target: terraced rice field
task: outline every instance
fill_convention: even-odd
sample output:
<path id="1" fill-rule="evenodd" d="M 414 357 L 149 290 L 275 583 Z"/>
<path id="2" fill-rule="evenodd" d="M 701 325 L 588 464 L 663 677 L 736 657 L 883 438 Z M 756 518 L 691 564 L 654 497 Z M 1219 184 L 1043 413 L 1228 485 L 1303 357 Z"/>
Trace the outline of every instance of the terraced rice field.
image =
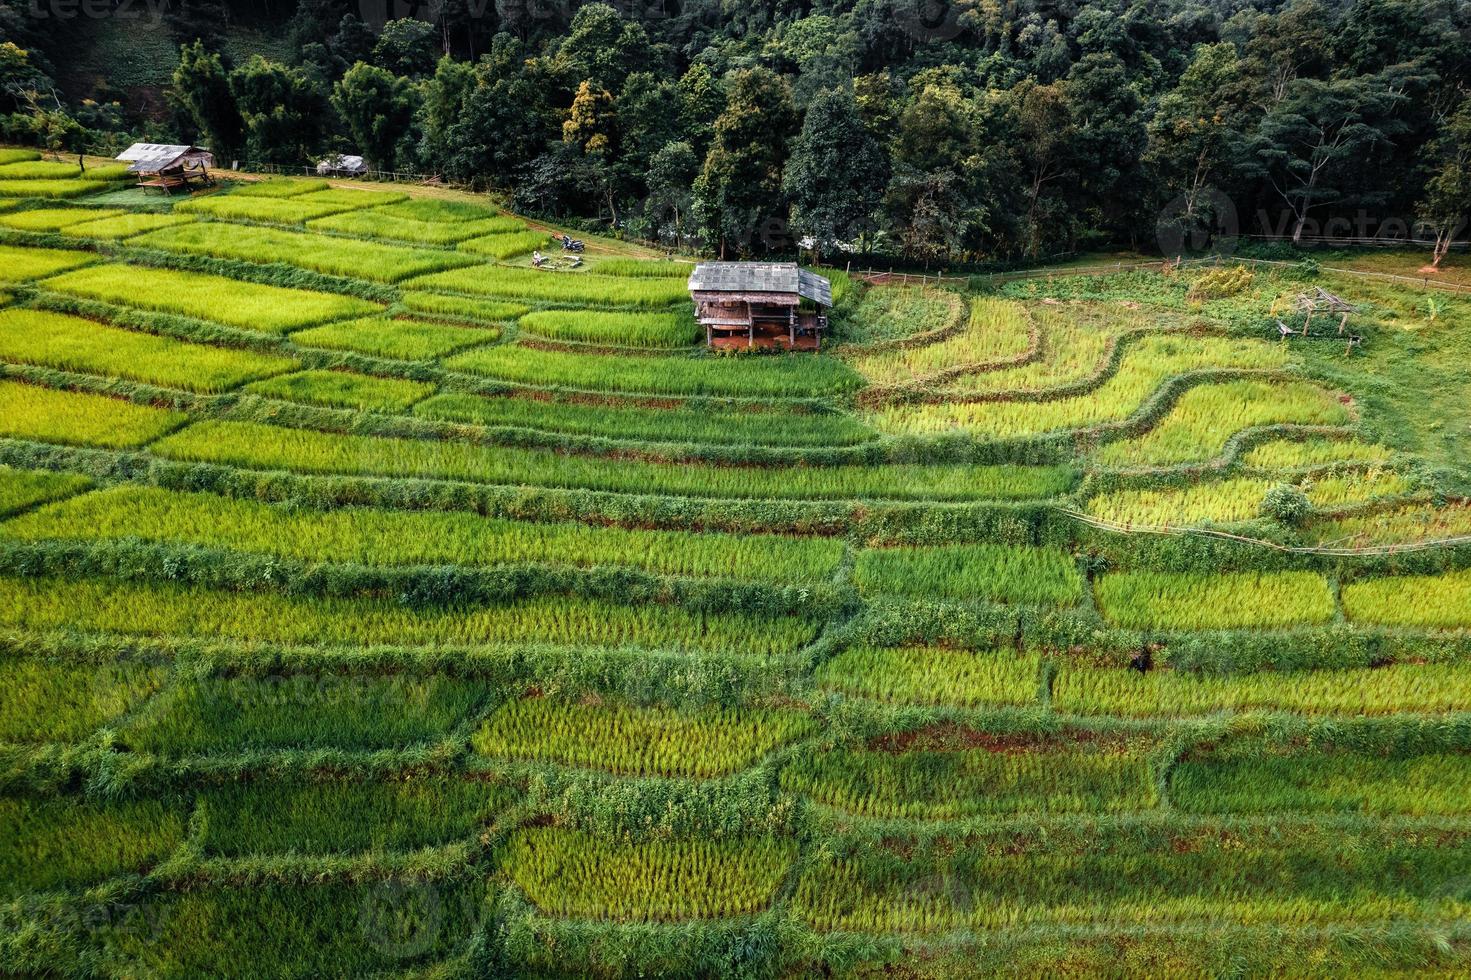
<path id="1" fill-rule="evenodd" d="M 80 976 L 971 976 L 984 959 L 1022 975 L 1465 974 L 1471 840 L 1471 431 L 1465 409 L 1471 301 L 1451 296 L 1410 331 L 1420 292 L 1321 278 L 1362 306 L 1362 349 L 1277 339 L 1267 312 L 1314 280 L 1309 269 L 1263 266 L 1230 298 L 1191 299 L 1196 272 L 1054 277 L 976 290 L 869 285 L 835 274 L 834 344 L 822 353 L 714 356 L 702 351 L 684 288 L 690 264 L 594 236 L 583 268 L 552 273 L 514 257 L 548 234 L 470 194 L 282 179 L 245 183 L 141 209 L 35 154 L 0 155 L 0 800 L 0 974 Z"/>

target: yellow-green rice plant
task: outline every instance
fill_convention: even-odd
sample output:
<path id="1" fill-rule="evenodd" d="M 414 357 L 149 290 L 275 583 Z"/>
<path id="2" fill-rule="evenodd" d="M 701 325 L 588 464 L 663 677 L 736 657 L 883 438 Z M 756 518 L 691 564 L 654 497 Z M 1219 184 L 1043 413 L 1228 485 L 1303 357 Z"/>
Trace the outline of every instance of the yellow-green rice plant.
<path id="1" fill-rule="evenodd" d="M 1040 686 L 1040 655 L 1034 651 L 1020 654 L 1010 650 L 963 650 L 928 647 L 877 648 L 857 647 L 845 650 L 819 666 L 814 678 L 821 687 L 850 695 L 906 704 L 973 706 L 992 705 L 1025 705 L 1037 702 Z"/>
<path id="2" fill-rule="evenodd" d="M 859 356 L 851 362 L 856 370 L 874 384 L 896 384 L 920 379 L 944 372 L 1005 361 L 1019 357 L 1028 349 L 1031 325 L 1026 307 L 1018 302 L 989 297 L 971 299 L 968 324 L 961 332 L 937 343 L 919 347 L 897 349 Z M 956 306 L 955 315 L 964 316 L 960 297 L 951 296 Z"/>
<path id="3" fill-rule="evenodd" d="M 416 197 L 405 201 L 384 206 L 376 209 L 373 214 L 433 223 L 447 223 L 480 220 L 497 217 L 497 212 L 493 207 L 474 202 L 433 198 Z"/>
<path id="4" fill-rule="evenodd" d="M 439 675 L 420 677 L 399 674 L 383 676 L 290 673 L 265 676 L 180 678 L 118 725 L 120 739 L 131 749 L 175 757 L 224 752 L 321 749 L 360 750 L 396 749 L 439 741 L 493 694 L 483 680 Z"/>
<path id="5" fill-rule="evenodd" d="M 536 907 L 550 916 L 597 920 L 655 922 L 724 918 L 755 913 L 768 905 L 797 852 L 795 842 L 769 837 L 707 837 L 637 842 L 616 841 L 574 829 L 550 827 L 521 830 L 511 837 L 501 855 L 501 864 Z"/>
<path id="6" fill-rule="evenodd" d="M 53 232 L 66 227 L 91 220 L 111 218 L 125 213 L 117 209 L 94 209 L 74 207 L 35 209 L 0 215 L 0 226 L 30 232 Z"/>
<path id="7" fill-rule="evenodd" d="M 660 307 L 688 301 L 687 284 L 677 279 L 652 277 L 640 278 L 599 275 L 595 273 L 561 272 L 521 267 L 493 266 L 442 272 L 410 280 L 414 288 L 446 290 L 472 295 L 595 306 L 639 306 Z"/>
<path id="8" fill-rule="evenodd" d="M 287 198 L 329 189 L 330 185 L 327 181 L 317 179 L 268 178 L 260 181 L 236 183 L 230 185 L 232 195 L 238 197 L 267 198 Z"/>
<path id="9" fill-rule="evenodd" d="M 87 477 L 71 474 L 17 469 L 0 464 L 0 515 L 7 515 L 33 506 L 66 497 L 88 488 L 92 483 Z"/>
<path id="10" fill-rule="evenodd" d="M 330 854 L 403 852 L 469 838 L 514 802 L 514 792 L 507 786 L 472 779 L 431 777 L 372 781 L 321 779 L 305 783 L 283 783 L 260 780 L 207 788 L 197 796 L 205 852 L 211 855 L 241 857 L 263 854 Z"/>
<path id="11" fill-rule="evenodd" d="M 524 230 L 513 232 L 502 232 L 485 235 L 460 242 L 457 247 L 463 251 L 502 260 L 529 253 L 545 246 L 551 241 L 551 235 L 545 231 Z"/>
<path id="12" fill-rule="evenodd" d="M 159 443 L 152 450 L 168 458 L 258 468 L 304 472 L 469 480 L 490 483 L 539 485 L 624 492 L 739 498 L 969 500 L 1039 499 L 1066 492 L 1076 474 L 1061 467 L 976 467 L 950 464 L 762 468 L 658 463 L 451 442 L 328 433 L 243 422 L 204 420 Z"/>
<path id="13" fill-rule="evenodd" d="M 982 543 L 925 547 L 904 547 L 864 550 L 859 554 L 852 579 L 864 594 L 889 594 L 1037 605 L 1070 605 L 1082 600 L 1082 579 L 1071 556 L 1058 549 Z"/>
<path id="14" fill-rule="evenodd" d="M 1377 625 L 1439 629 L 1471 629 L 1471 569 L 1439 575 L 1389 577 L 1364 580 L 1345 585 L 1342 590 L 1344 614 L 1353 622 Z"/>
<path id="15" fill-rule="evenodd" d="M 1156 806 L 1159 799 L 1149 763 L 1150 741 L 1137 739 L 1016 736 L 971 732 L 952 735 L 960 747 L 935 748 L 923 733 L 911 743 L 896 736 L 895 751 L 838 748 L 796 756 L 780 773 L 782 787 L 847 813 L 873 818 L 952 819 L 988 814 L 1017 813 L 1126 812 Z"/>
<path id="16" fill-rule="evenodd" d="M 53 249 L 25 248 L 0 245 L 0 282 L 15 283 L 44 278 L 97 261 L 95 253 Z"/>
<path id="17" fill-rule="evenodd" d="M 1338 463 L 1380 463 L 1388 461 L 1393 452 L 1388 447 L 1349 439 L 1312 438 L 1303 440 L 1273 440 L 1255 445 L 1242 455 L 1244 465 L 1255 468 L 1276 470 L 1305 468 Z"/>
<path id="18" fill-rule="evenodd" d="M 386 206 L 402 203 L 409 199 L 409 195 L 401 192 L 378 191 L 349 187 L 339 187 L 312 191 L 306 194 L 294 196 L 294 200 L 315 204 L 342 205 L 350 209 L 357 209 Z"/>
<path id="19" fill-rule="evenodd" d="M 1108 304 L 1072 302 L 1056 305 L 1027 301 L 1026 309 L 1037 328 L 1041 342 L 1040 357 L 1021 365 L 961 376 L 948 382 L 943 390 L 958 397 L 995 395 L 1016 392 L 1036 393 L 1082 382 L 1097 375 L 1104 365 L 1110 344 L 1126 333 L 1148 327 L 1164 330 L 1177 325 L 1177 321 Z"/>
<path id="20" fill-rule="evenodd" d="M 918 433 L 937 432 L 961 428 L 980 436 L 1021 437 L 1121 421 L 1133 415 L 1168 378 L 1185 372 L 1211 368 L 1274 368 L 1283 366 L 1287 354 L 1279 346 L 1257 341 L 1208 336 L 1160 335 L 1143 338 L 1127 350 L 1116 374 L 1094 391 L 1047 401 L 998 401 L 940 404 L 905 404 L 889 406 L 875 413 L 874 421 L 883 431 Z M 1333 419 L 1345 417 L 1341 410 Z"/>
<path id="21" fill-rule="evenodd" d="M 396 378 L 385 378 L 334 370 L 309 370 L 272 377 L 247 385 L 243 390 L 248 393 L 294 402 L 367 411 L 401 412 L 433 394 L 435 387 L 431 384 Z"/>
<path id="22" fill-rule="evenodd" d="M 1270 628 L 1319 624 L 1331 621 L 1335 611 L 1333 594 L 1325 577 L 1311 572 L 1244 573 L 1173 573 L 1141 571 L 1106 575 L 1095 583 L 1096 600 L 1106 619 L 1124 628 L 1151 630 L 1196 630 Z"/>
<path id="23" fill-rule="evenodd" d="M 310 221 L 309 228 L 374 239 L 434 245 L 450 245 L 483 235 L 524 230 L 526 223 L 514 217 L 500 216 L 464 221 L 418 220 L 399 216 L 392 212 L 402 204 L 379 210 L 354 210 Z"/>
<path id="24" fill-rule="evenodd" d="M 279 262 L 327 274 L 389 282 L 429 272 L 473 264 L 475 259 L 442 250 L 404 247 L 311 233 L 253 227 L 241 227 L 212 222 L 202 222 L 158 231 L 133 240 L 132 244 L 188 254 L 206 254 L 221 258 L 261 263 Z"/>
<path id="25" fill-rule="evenodd" d="M 104 181 L 76 180 L 10 179 L 0 181 L 0 197 L 29 198 L 60 200 L 77 198 L 109 189 L 112 185 Z"/>
<path id="26" fill-rule="evenodd" d="M 1222 480 L 1211 480 L 1178 487 L 1131 489 L 1107 492 L 1090 499 L 1087 509 L 1094 516 L 1116 523 L 1146 526 L 1189 526 L 1206 522 L 1227 523 L 1251 520 L 1259 517 L 1263 498 L 1278 481 L 1251 477 L 1238 477 Z M 1312 504 L 1319 508 L 1333 508 L 1362 503 L 1384 496 L 1395 496 L 1407 492 L 1412 484 L 1405 476 L 1391 471 L 1373 471 L 1366 473 L 1346 473 L 1304 482 L 1302 486 Z"/>
<path id="27" fill-rule="evenodd" d="M 1352 419 L 1348 409 L 1335 393 L 1308 382 L 1276 382 L 1241 380 L 1217 384 L 1201 385 L 1188 389 L 1155 427 L 1143 435 L 1105 445 L 1095 456 L 1102 465 L 1115 467 L 1163 466 L 1206 461 L 1221 455 L 1230 437 L 1244 429 L 1271 424 L 1340 425 Z"/>
<path id="28" fill-rule="evenodd" d="M 1061 668 L 1052 685 L 1052 709 L 1070 714 L 1146 717 L 1173 717 L 1213 714 L 1225 711 L 1292 711 L 1306 714 L 1385 715 L 1400 712 L 1446 712 L 1471 710 L 1471 676 L 1460 666 L 1439 664 L 1386 666 L 1378 668 L 1255 673 L 1229 676 L 1203 675 L 1161 668 L 1144 673 L 1132 670 L 1067 664 Z"/>
<path id="29" fill-rule="evenodd" d="M 1378 513 L 1348 516 L 1312 522 L 1307 530 L 1317 543 L 1346 547 L 1360 547 L 1468 537 L 1471 533 L 1471 505 L 1461 502 L 1439 507 L 1431 503 L 1416 504 Z"/>
<path id="30" fill-rule="evenodd" d="M 137 538 L 146 541 L 186 543 L 313 562 L 351 562 L 378 566 L 443 565 L 485 566 L 521 562 L 541 562 L 582 567 L 629 566 L 656 573 L 809 584 L 831 579 L 843 555 L 843 543 L 833 539 L 638 530 L 567 523 L 544 524 L 485 518 L 473 514 L 446 512 L 408 512 L 359 508 L 320 511 L 281 507 L 260 502 L 124 484 L 32 512 L 0 525 L 0 537 L 16 540 L 80 539 L 93 540 Z"/>
<path id="31" fill-rule="evenodd" d="M 167 584 L 150 585 L 102 580 L 0 579 L 0 624 L 29 629 L 71 629 L 110 634 L 195 637 L 292 644 L 439 646 L 537 643 L 649 648 L 760 656 L 790 654 L 813 638 L 814 624 L 795 618 L 767 619 L 741 614 L 701 614 L 655 603 L 631 607 L 566 596 L 539 597 L 509 604 L 426 610 L 411 609 L 390 598 L 302 598 L 273 593 L 239 593 Z"/>
<path id="32" fill-rule="evenodd" d="M 41 160 L 41 155 L 38 151 L 20 148 L 0 148 L 0 164 L 10 164 L 20 162 Z"/>
<path id="33" fill-rule="evenodd" d="M 593 266 L 593 271 L 605 275 L 637 277 L 663 277 L 687 280 L 694 268 L 694 262 L 675 260 L 656 260 L 617 258 L 598 259 Z"/>
<path id="34" fill-rule="evenodd" d="M 161 213 L 122 213 L 115 217 L 90 220 L 66 226 L 60 231 L 64 236 L 104 240 L 121 240 L 152 231 L 197 221 L 197 217 L 185 214 Z"/>
<path id="35" fill-rule="evenodd" d="M 1234 296 L 1249 288 L 1253 279 L 1252 270 L 1243 265 L 1238 265 L 1233 267 L 1212 269 L 1196 276 L 1191 284 L 1187 297 L 1191 302 L 1202 302 Z"/>
<path id="36" fill-rule="evenodd" d="M 0 799 L 0 898 L 14 898 L 27 892 L 96 884 L 108 878 L 129 873 L 145 873 L 182 843 L 188 814 L 178 803 L 172 806 L 153 800 L 133 800 L 100 804 L 69 796 L 50 799 L 22 797 Z"/>
<path id="37" fill-rule="evenodd" d="M 124 265 L 104 265 L 65 274 L 45 281 L 46 288 L 76 296 L 140 308 L 187 315 L 249 329 L 278 333 L 319 323 L 377 312 L 381 305 L 350 296 L 242 282 L 215 275 Z"/>
<path id="38" fill-rule="evenodd" d="M 0 742 L 80 742 L 160 689 L 168 672 L 164 667 L 124 662 L 97 664 L 0 657 Z"/>
<path id="39" fill-rule="evenodd" d="M 231 389 L 247 381 L 294 369 L 296 362 L 288 357 L 186 342 L 166 337 L 112 327 L 74 316 L 33 309 L 0 310 L 0 359 L 72 371 L 96 374 L 202 392 L 216 392 Z"/>
<path id="40" fill-rule="evenodd" d="M 311 220 L 347 210 L 348 205 L 323 202 L 309 202 L 299 197 L 248 197 L 236 194 L 196 198 L 182 202 L 175 207 L 181 213 L 199 214 L 222 220 L 246 221 L 278 224 L 299 225 Z"/>
<path id="41" fill-rule="evenodd" d="M 497 427 L 508 427 L 636 440 L 745 445 L 796 446 L 845 446 L 867 441 L 875 435 L 849 414 L 783 410 L 775 406 L 762 406 L 747 410 L 694 406 L 685 408 L 647 407 L 627 403 L 608 404 L 570 400 L 547 401 L 530 397 L 500 396 L 485 397 L 458 393 L 443 393 L 415 406 L 414 413 L 423 417 Z"/>
<path id="42" fill-rule="evenodd" d="M 649 348 L 671 348 L 692 345 L 700 338 L 700 332 L 693 318 L 686 313 L 631 312 L 579 310 L 546 310 L 526 314 L 519 322 L 521 332 L 550 339 L 601 345 Z"/>
<path id="43" fill-rule="evenodd" d="M 59 391 L 10 381 L 0 381 L 0 436 L 45 442 L 96 446 L 119 449 L 139 447 L 178 427 L 187 419 L 182 414 L 95 394 Z"/>
<path id="44" fill-rule="evenodd" d="M 65 162 L 36 160 L 34 161 L 22 161 L 0 164 L 0 180 L 58 180 L 79 178 L 83 172 L 77 164 Z"/>
<path id="45" fill-rule="evenodd" d="M 1471 814 L 1471 754 L 1444 751 L 1392 756 L 1324 745 L 1278 744 L 1255 738 L 1236 738 L 1209 749 L 1194 751 L 1171 769 L 1169 791 L 1172 804 L 1183 812 L 1252 814 L 1297 812 L 1429 815 Z"/>
<path id="46" fill-rule="evenodd" d="M 713 778 L 749 768 L 774 749 L 808 735 L 817 726 L 811 715 L 793 710 L 705 708 L 683 710 L 665 707 L 642 707 L 615 700 L 595 700 L 583 703 L 540 697 L 511 700 L 484 722 L 471 741 L 476 751 L 489 756 L 605 770 L 623 775 Z"/>
<path id="47" fill-rule="evenodd" d="M 491 323 L 501 323 L 514 321 L 529 311 L 529 307 L 514 303 L 476 300 L 457 296 L 410 290 L 403 290 L 400 301 L 409 309 L 418 312 Z"/>
<path id="48" fill-rule="evenodd" d="M 457 351 L 495 341 L 501 336 L 496 328 L 479 328 L 418 320 L 375 317 L 332 323 L 291 334 L 292 342 L 301 346 L 353 351 L 388 358 L 417 361 L 430 360 Z"/>
<path id="49" fill-rule="evenodd" d="M 446 362 L 448 368 L 512 382 L 586 390 L 689 396 L 704 395 L 723 397 L 817 397 L 853 390 L 863 382 L 846 364 L 834 358 L 815 358 L 800 354 L 747 357 L 672 356 L 610 357 L 602 354 L 538 349 L 517 345 L 469 351 Z"/>

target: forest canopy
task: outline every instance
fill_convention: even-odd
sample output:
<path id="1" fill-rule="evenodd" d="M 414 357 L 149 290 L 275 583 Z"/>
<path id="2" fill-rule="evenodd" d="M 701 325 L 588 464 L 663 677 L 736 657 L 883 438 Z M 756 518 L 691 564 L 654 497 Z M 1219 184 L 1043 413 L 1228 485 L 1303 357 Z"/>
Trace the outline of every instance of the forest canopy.
<path id="1" fill-rule="evenodd" d="M 1471 213 L 1471 0 L 828 0 L 722 5 L 713 0 L 649 0 L 643 3 L 457 0 L 418 5 L 418 17 L 380 16 L 406 4 L 306 0 L 287 5 L 194 0 L 155 4 L 99 3 L 90 20 L 59 0 L 0 0 L 0 125 L 5 139 L 71 152 L 109 152 L 136 139 L 208 144 L 221 161 L 303 167 L 335 151 L 362 154 L 374 170 L 421 173 L 507 194 L 519 211 L 728 256 L 791 253 L 800 241 L 824 255 L 853 250 L 933 263 L 1041 258 L 1095 246 L 1209 245 L 1213 233 L 1374 235 L 1419 232 L 1449 242 Z M 158 93 L 119 90 L 73 63 L 80 33 L 107 31 L 106 17 L 147 6 L 172 55 Z M 243 24 L 282 43 L 255 52 L 238 37 Z"/>

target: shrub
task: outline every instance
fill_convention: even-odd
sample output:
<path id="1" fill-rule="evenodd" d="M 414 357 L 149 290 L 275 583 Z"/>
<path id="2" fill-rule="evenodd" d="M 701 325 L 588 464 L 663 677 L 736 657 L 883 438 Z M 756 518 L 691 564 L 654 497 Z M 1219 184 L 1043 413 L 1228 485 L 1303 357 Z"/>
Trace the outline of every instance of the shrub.
<path id="1" fill-rule="evenodd" d="M 1267 517 L 1289 527 L 1301 526 L 1312 513 L 1312 505 L 1306 493 L 1298 487 L 1289 485 L 1280 484 L 1270 487 L 1263 497 L 1259 510 L 1261 516 Z"/>

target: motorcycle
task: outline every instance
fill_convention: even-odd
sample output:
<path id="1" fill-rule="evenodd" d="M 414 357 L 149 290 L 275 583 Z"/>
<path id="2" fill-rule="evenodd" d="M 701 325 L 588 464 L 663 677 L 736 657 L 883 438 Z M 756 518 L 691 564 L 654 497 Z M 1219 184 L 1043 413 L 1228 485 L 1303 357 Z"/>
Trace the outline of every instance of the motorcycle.
<path id="1" fill-rule="evenodd" d="M 574 239 L 564 234 L 561 238 L 562 251 L 580 253 L 584 251 L 585 244 L 582 240 Z"/>

